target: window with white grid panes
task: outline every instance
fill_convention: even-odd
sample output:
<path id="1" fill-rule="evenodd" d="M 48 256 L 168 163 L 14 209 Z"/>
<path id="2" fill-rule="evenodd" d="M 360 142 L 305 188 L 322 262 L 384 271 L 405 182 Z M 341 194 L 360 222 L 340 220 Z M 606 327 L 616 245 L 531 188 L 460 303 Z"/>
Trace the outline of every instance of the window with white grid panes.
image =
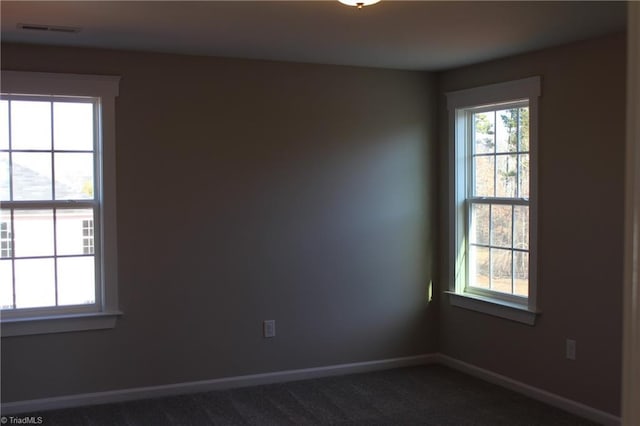
<path id="1" fill-rule="evenodd" d="M 2 90 L 0 97 L 0 224 L 6 223 L 6 231 L 0 230 L 8 243 L 0 258 L 0 323 L 2 337 L 113 328 L 119 315 L 117 288 L 117 265 L 115 169 L 115 113 L 120 77 L 112 76 L 28 72 L 1 70 Z"/>
<path id="2" fill-rule="evenodd" d="M 449 113 L 450 136 L 449 159 L 449 253 L 447 273 L 449 278 L 447 294 L 452 305 L 534 326 L 539 311 L 537 305 L 537 172 L 538 110 L 542 87 L 542 77 L 535 76 L 521 79 L 450 92 L 446 94 Z"/>
<path id="3" fill-rule="evenodd" d="M 99 204 L 94 184 L 98 168 L 95 139 L 97 99 L 87 98 L 14 95 L 3 94 L 0 103 L 0 120 L 3 129 L 0 141 L 0 167 L 3 177 L 0 189 L 2 223 L 7 227 L 7 243 L 14 249 L 0 260 L 4 279 L 12 284 L 0 287 L 3 310 L 33 309 L 80 305 L 90 309 L 97 301 L 97 276 L 100 266 L 93 252 L 93 234 L 90 247 L 84 235 L 87 230 L 85 224 L 90 224 L 99 213 Z"/>
<path id="4" fill-rule="evenodd" d="M 529 102 L 523 101 L 500 105 L 466 110 L 468 124 L 471 128 L 468 133 L 469 177 L 467 212 L 469 226 L 468 241 L 468 290 L 496 292 L 503 296 L 527 297 L 529 285 L 529 180 L 530 169 L 529 152 Z"/>

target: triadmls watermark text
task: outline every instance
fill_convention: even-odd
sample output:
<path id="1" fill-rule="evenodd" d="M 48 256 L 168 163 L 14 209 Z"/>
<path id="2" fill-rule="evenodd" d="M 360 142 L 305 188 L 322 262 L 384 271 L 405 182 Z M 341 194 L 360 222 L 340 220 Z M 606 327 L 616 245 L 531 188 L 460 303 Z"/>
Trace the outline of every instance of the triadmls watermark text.
<path id="1" fill-rule="evenodd" d="M 2 416 L 0 419 L 0 423 L 3 425 L 7 424 L 8 425 L 40 425 L 44 423 L 44 420 L 42 416 Z"/>

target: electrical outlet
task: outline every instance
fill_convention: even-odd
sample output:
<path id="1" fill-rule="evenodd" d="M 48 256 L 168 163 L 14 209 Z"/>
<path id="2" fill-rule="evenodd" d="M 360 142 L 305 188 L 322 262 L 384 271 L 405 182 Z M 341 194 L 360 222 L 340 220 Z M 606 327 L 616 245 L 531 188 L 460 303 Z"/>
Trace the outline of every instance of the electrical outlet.
<path id="1" fill-rule="evenodd" d="M 566 342 L 566 358 L 570 360 L 575 360 L 576 358 L 576 341 L 572 339 L 567 339 Z"/>
<path id="2" fill-rule="evenodd" d="M 266 338 L 270 338 L 275 337 L 276 333 L 275 326 L 275 320 L 264 320 L 263 323 L 263 337 Z"/>

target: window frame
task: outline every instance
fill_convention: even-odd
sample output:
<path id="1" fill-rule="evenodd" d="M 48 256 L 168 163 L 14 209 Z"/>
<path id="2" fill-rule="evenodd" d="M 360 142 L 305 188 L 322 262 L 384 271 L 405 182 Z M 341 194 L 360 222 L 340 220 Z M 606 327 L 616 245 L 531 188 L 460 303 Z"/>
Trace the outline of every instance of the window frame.
<path id="1" fill-rule="evenodd" d="M 450 220 L 449 233 L 449 278 L 447 294 L 451 305 L 476 311 L 534 326 L 536 318 L 540 313 L 537 302 L 538 285 L 537 238 L 537 213 L 538 125 L 538 99 L 541 95 L 541 77 L 536 76 L 527 78 L 446 93 L 449 116 L 449 216 Z M 469 143 L 471 130 L 469 117 L 476 111 L 499 109 L 502 104 L 528 102 L 529 112 L 529 256 L 529 287 L 528 298 L 474 288 L 468 289 L 468 241 L 470 220 L 469 209 L 469 187 L 472 181 L 472 154 Z"/>
<path id="2" fill-rule="evenodd" d="M 27 95 L 51 97 L 82 97 L 95 98 L 96 142 L 94 153 L 97 159 L 94 174 L 95 201 L 98 214 L 94 216 L 94 233 L 100 232 L 94 241 L 100 246 L 94 248 L 97 261 L 96 304 L 89 309 L 83 309 L 81 305 L 67 309 L 36 308 L 2 311 L 0 315 L 2 337 L 98 329 L 113 328 L 120 313 L 118 306 L 117 271 L 117 247 L 115 165 L 115 98 L 119 95 L 119 76 L 110 76 L 48 73 L 12 71 L 2 70 L 1 91 L 3 95 Z"/>

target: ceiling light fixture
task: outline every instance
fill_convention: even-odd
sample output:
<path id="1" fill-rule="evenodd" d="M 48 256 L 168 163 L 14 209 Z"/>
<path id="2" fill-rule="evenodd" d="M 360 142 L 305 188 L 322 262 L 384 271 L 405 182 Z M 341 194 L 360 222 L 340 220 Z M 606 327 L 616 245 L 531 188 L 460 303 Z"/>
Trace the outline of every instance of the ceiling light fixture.
<path id="1" fill-rule="evenodd" d="M 339 0 L 339 2 L 346 5 L 351 6 L 358 7 L 356 8 L 361 9 L 365 6 L 371 5 L 377 3 L 382 0 Z"/>

